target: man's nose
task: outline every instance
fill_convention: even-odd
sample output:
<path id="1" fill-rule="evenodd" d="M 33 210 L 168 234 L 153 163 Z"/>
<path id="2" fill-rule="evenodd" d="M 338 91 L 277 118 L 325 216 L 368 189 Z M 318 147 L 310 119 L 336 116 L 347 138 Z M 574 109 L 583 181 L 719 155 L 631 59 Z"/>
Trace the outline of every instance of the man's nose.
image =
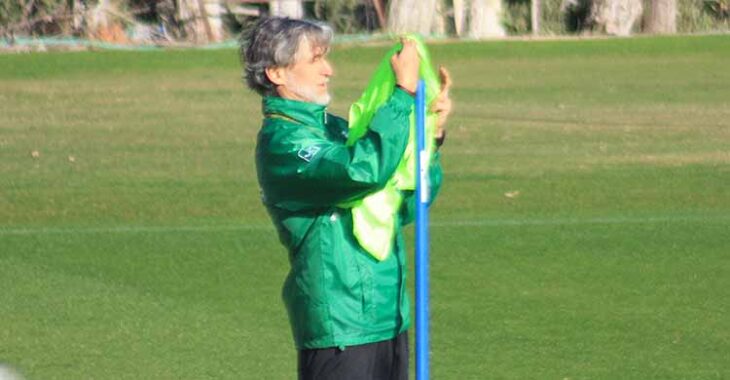
<path id="1" fill-rule="evenodd" d="M 328 60 L 323 60 L 322 76 L 323 75 L 324 75 L 328 77 L 333 75 L 334 73 L 333 67 L 332 66 Z"/>

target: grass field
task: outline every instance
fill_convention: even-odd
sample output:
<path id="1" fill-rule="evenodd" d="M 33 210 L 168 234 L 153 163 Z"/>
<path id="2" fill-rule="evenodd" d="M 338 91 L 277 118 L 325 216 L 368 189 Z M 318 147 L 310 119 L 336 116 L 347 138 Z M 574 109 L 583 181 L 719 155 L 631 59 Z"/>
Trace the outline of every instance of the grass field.
<path id="1" fill-rule="evenodd" d="M 729 379 L 730 371 L 730 36 L 535 42 L 518 41 L 432 45 L 433 58 L 453 70 L 456 107 L 444 152 L 445 184 L 432 214 L 432 371 L 434 379 Z M 260 118 L 260 100 L 242 87 L 236 51 L 203 51 L 50 53 L 0 56 L 0 361 L 20 369 L 29 379 L 294 379 L 295 353 L 279 292 L 289 265 L 260 202 L 254 172 L 253 149 Z M 331 56 L 337 70 L 332 109 L 343 114 L 362 88 L 387 47 L 337 46 Z"/>

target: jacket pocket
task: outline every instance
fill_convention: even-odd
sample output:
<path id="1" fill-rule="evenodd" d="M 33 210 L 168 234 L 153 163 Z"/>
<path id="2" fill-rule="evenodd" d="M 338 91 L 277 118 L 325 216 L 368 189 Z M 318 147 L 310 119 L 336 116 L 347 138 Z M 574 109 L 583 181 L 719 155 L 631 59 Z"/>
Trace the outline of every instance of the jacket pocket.
<path id="1" fill-rule="evenodd" d="M 357 258 L 354 259 L 361 279 L 361 286 L 362 294 L 361 301 L 363 317 L 367 322 L 374 322 L 376 318 L 376 310 L 373 295 L 374 291 L 373 282 L 373 274 L 370 266 L 363 263 Z"/>

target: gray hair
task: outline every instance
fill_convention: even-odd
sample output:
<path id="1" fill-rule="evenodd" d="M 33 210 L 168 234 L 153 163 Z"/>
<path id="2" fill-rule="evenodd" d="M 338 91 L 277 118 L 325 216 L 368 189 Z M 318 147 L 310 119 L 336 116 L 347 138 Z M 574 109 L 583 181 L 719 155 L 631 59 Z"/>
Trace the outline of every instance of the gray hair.
<path id="1" fill-rule="evenodd" d="M 276 86 L 267 78 L 265 69 L 275 67 L 288 67 L 296 62 L 296 54 L 301 41 L 305 38 L 315 47 L 321 47 L 328 51 L 333 35 L 332 29 L 327 25 L 305 20 L 301 20 L 279 17 L 262 18 L 249 32 L 244 34 L 240 48 L 241 61 L 244 66 L 244 77 L 249 88 L 264 96 L 271 96 L 276 95 Z"/>

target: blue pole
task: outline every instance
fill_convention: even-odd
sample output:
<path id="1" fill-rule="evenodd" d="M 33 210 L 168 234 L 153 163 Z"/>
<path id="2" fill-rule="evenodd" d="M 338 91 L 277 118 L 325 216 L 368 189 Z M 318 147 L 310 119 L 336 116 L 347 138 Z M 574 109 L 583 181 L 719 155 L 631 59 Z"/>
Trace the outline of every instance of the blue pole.
<path id="1" fill-rule="evenodd" d="M 416 346 L 416 380 L 429 380 L 429 374 L 429 255 L 428 204 L 430 193 L 428 180 L 429 166 L 429 157 L 426 147 L 426 134 L 425 127 L 426 105 L 425 86 L 423 80 L 419 80 L 416 93 L 416 141 L 418 158 L 416 162 L 416 171 L 417 175 L 416 188 L 417 205 L 416 210 L 416 245 L 415 258 L 416 334 L 415 338 Z"/>

